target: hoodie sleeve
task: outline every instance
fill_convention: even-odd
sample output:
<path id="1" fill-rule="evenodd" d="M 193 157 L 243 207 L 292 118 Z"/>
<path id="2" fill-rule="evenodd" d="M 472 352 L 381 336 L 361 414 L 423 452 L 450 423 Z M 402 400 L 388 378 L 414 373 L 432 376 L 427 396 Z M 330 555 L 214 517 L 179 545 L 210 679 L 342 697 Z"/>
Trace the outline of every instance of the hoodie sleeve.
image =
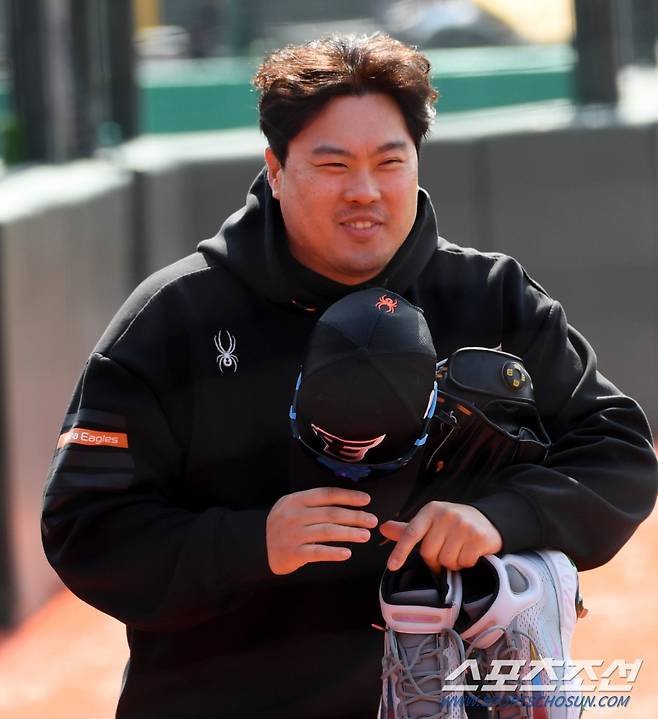
<path id="1" fill-rule="evenodd" d="M 200 623 L 229 609 L 252 583 L 276 579 L 267 566 L 265 535 L 266 510 L 233 511 L 215 505 L 197 513 L 177 507 L 175 493 L 183 468 L 184 454 L 153 391 L 140 378 L 109 357 L 95 352 L 87 363 L 68 410 L 46 485 L 42 518 L 42 537 L 47 558 L 66 585 L 83 600 L 137 629 L 169 630 Z"/>
<path id="2" fill-rule="evenodd" d="M 594 351 L 582 335 L 568 325 L 563 308 L 553 300 L 517 266 L 504 300 L 505 306 L 520 308 L 509 313 L 505 335 L 510 339 L 504 348 L 523 357 L 533 380 L 537 405 L 553 444 L 544 466 L 524 464 L 507 467 L 494 477 L 483 497 L 469 503 L 487 516 L 500 532 L 503 539 L 503 553 L 516 552 L 526 549 L 548 547 L 560 550 L 572 558 L 581 571 L 604 564 L 616 554 L 651 511 L 656 499 L 658 472 L 650 428 L 640 407 L 598 372 Z"/>

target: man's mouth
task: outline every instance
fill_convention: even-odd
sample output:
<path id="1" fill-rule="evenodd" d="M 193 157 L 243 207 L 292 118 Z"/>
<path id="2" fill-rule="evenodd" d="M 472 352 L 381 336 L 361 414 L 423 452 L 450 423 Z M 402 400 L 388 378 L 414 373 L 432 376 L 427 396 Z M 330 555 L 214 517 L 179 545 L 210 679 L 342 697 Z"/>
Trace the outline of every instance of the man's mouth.
<path id="1" fill-rule="evenodd" d="M 353 229 L 362 230 L 369 229 L 381 223 L 377 223 L 372 221 L 355 221 L 353 222 L 347 222 L 341 223 L 344 225 Z"/>

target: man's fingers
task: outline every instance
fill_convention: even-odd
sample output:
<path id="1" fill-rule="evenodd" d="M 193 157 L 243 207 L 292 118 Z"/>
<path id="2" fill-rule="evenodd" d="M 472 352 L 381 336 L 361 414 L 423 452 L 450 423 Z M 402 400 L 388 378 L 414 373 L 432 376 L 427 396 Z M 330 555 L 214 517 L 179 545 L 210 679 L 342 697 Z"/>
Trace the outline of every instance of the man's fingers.
<path id="1" fill-rule="evenodd" d="M 464 546 L 461 550 L 459 554 L 457 562 L 460 569 L 465 568 L 473 567 L 477 562 L 482 554 L 468 547 Z"/>
<path id="2" fill-rule="evenodd" d="M 369 541 L 371 535 L 367 529 L 325 523 L 323 524 L 317 524 L 305 527 L 301 534 L 302 540 L 304 544 L 313 544 L 319 542 L 357 542 L 361 543 Z"/>
<path id="3" fill-rule="evenodd" d="M 401 522 L 390 520 L 381 525 L 379 529 L 382 535 L 388 539 L 394 541 L 398 541 L 407 525 L 407 522 Z"/>
<path id="4" fill-rule="evenodd" d="M 335 547 L 318 544 L 305 544 L 298 548 L 298 555 L 300 559 L 300 566 L 306 563 L 332 561 L 337 562 L 344 561 L 350 558 L 351 554 L 351 550 L 344 547 Z"/>
<path id="5" fill-rule="evenodd" d="M 378 519 L 371 513 L 347 509 L 338 505 L 362 507 L 370 503 L 370 497 L 367 493 L 356 490 L 331 487 L 325 487 L 288 494 L 278 499 L 268 514 L 266 525 L 266 536 L 268 563 L 273 574 L 290 574 L 309 561 L 344 561 L 352 555 L 346 547 L 323 546 L 320 550 L 318 542 L 366 542 L 371 538 L 368 529 L 376 526 Z"/>
<path id="6" fill-rule="evenodd" d="M 423 507 L 408 524 L 390 521 L 383 524 L 379 529 L 384 536 L 397 542 L 389 557 L 387 565 L 390 570 L 399 569 L 407 559 L 413 547 L 420 543 L 420 555 L 428 566 L 435 571 L 443 567 L 453 570 L 473 566 L 483 554 L 499 552 L 502 546 L 502 539 L 498 530 L 480 511 L 470 506 L 438 501 L 431 501 Z"/>
<path id="7" fill-rule="evenodd" d="M 412 550 L 423 538 L 431 526 L 431 522 L 427 515 L 420 511 L 412 521 L 407 524 L 388 560 L 387 565 L 389 570 L 395 571 L 403 565 Z"/>
<path id="8" fill-rule="evenodd" d="M 433 523 L 421 543 L 420 550 L 420 555 L 425 562 L 433 571 L 438 572 L 441 566 L 439 558 L 446 542 L 446 527 L 441 523 Z"/>
<path id="9" fill-rule="evenodd" d="M 310 526 L 315 524 L 328 523 L 356 527 L 373 528 L 377 525 L 378 521 L 377 517 L 372 514 L 358 510 L 352 510 L 334 506 L 330 507 L 317 507 L 306 509 L 304 516 L 304 526 Z"/>
<path id="10" fill-rule="evenodd" d="M 449 532 L 445 536 L 445 540 L 435 555 L 435 563 L 448 569 L 453 570 L 459 570 L 458 558 L 461 551 L 464 546 L 464 539 L 462 534 L 456 531 Z"/>
<path id="11" fill-rule="evenodd" d="M 297 493 L 298 497 L 302 500 L 303 505 L 307 507 L 316 507 L 340 505 L 355 506 L 365 506 L 370 502 L 371 498 L 367 493 L 355 490 L 333 487 L 321 487 L 303 491 Z"/>

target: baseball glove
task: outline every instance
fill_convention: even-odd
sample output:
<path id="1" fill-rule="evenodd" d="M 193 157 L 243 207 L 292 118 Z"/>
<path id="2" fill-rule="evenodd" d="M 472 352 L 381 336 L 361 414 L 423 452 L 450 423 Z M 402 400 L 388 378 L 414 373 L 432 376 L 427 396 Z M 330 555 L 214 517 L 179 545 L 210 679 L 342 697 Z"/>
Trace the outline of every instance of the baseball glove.
<path id="1" fill-rule="evenodd" d="M 480 496 L 492 477 L 505 466 L 521 463 L 543 463 L 547 454 L 550 442 L 535 405 L 532 381 L 520 358 L 498 350 L 474 347 L 460 349 L 437 365 L 438 400 L 421 467 L 415 485 L 398 518 L 405 520 L 413 516 L 425 503 L 436 498 L 448 501 L 466 501 Z"/>

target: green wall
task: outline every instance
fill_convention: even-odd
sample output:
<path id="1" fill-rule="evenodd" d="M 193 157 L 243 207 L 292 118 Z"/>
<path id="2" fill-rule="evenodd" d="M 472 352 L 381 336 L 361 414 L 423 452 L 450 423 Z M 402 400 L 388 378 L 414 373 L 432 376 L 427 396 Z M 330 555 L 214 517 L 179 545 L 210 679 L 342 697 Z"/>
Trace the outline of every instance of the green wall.
<path id="1" fill-rule="evenodd" d="M 258 63 L 257 59 L 215 58 L 207 60 L 176 60 L 145 63 L 138 67 L 139 103 L 139 127 L 141 133 L 175 133 L 257 126 L 257 95 L 249 83 Z M 427 53 L 432 65 L 432 81 L 439 90 L 438 110 L 440 114 L 560 99 L 575 99 L 574 82 L 575 54 L 569 46 L 551 46 L 493 47 L 432 51 Z M 6 122 L 9 104 L 7 83 L 0 82 L 0 121 Z"/>
<path id="2" fill-rule="evenodd" d="M 428 52 L 432 67 L 432 81 L 440 91 L 439 111 L 445 113 L 559 99 L 573 100 L 575 55 L 569 46 L 523 46 L 517 47 L 461 49 Z M 257 96 L 249 84 L 257 64 L 257 60 L 223 59 L 200 60 L 181 60 L 148 64 L 139 68 L 140 108 L 140 128 L 143 133 L 169 133 L 253 126 L 257 124 Z"/>

